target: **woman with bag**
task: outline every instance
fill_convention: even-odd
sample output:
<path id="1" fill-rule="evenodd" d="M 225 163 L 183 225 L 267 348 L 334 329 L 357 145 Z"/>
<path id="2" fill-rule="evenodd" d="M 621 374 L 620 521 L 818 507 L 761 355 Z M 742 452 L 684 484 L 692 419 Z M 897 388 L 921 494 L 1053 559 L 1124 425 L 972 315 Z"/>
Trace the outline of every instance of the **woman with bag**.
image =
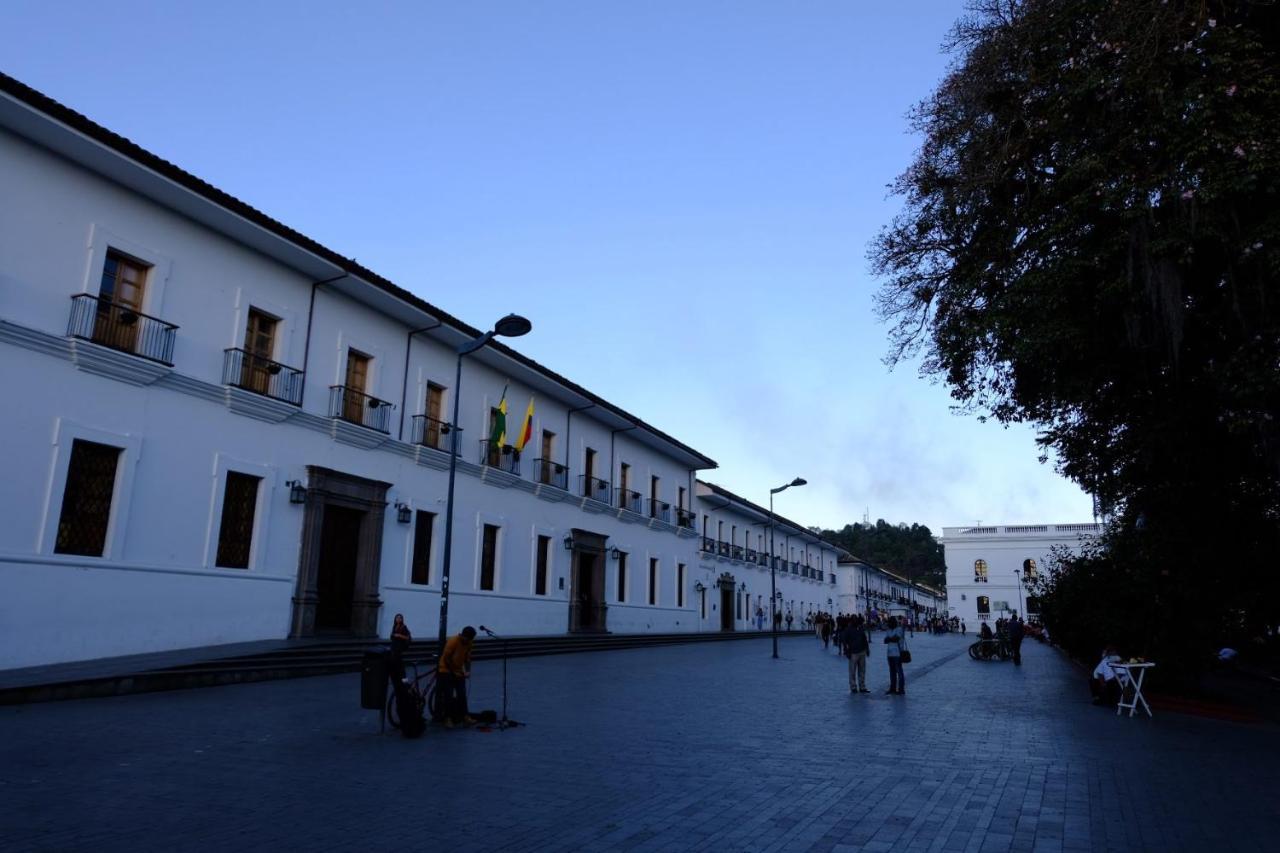
<path id="1" fill-rule="evenodd" d="M 897 617 L 890 617 L 887 624 L 889 629 L 883 641 L 887 646 L 887 655 L 890 678 L 890 686 L 886 693 L 888 695 L 905 695 L 905 679 L 902 667 L 904 653 L 906 653 L 904 631 L 899 625 Z"/>

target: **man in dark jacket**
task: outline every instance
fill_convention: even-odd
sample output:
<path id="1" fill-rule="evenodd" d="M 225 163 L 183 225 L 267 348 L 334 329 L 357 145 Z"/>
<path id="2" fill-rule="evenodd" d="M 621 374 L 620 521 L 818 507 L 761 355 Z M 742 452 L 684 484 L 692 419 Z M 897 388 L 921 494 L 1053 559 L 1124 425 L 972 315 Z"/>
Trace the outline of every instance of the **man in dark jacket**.
<path id="1" fill-rule="evenodd" d="M 869 639 L 862 617 L 857 615 L 850 617 L 846 626 L 839 639 L 844 653 L 849 661 L 849 687 L 851 693 L 870 693 L 865 685 L 866 679 L 866 666 L 869 649 Z"/>
<path id="2" fill-rule="evenodd" d="M 1007 624 L 1007 629 L 1009 641 L 1012 651 L 1014 664 L 1020 666 L 1021 662 L 1020 650 L 1025 633 L 1025 627 L 1020 617 L 1015 614 Z"/>

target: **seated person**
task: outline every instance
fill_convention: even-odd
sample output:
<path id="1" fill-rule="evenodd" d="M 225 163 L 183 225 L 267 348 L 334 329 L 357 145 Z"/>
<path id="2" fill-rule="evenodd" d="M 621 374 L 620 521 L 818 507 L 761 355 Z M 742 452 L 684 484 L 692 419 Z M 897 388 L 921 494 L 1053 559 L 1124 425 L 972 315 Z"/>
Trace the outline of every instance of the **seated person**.
<path id="1" fill-rule="evenodd" d="M 1128 677 L 1126 671 L 1113 669 L 1111 663 L 1119 663 L 1123 660 L 1114 646 L 1107 646 L 1099 663 L 1093 671 L 1090 681 L 1090 688 L 1096 705 L 1116 705 L 1120 700 L 1124 686 Z"/>

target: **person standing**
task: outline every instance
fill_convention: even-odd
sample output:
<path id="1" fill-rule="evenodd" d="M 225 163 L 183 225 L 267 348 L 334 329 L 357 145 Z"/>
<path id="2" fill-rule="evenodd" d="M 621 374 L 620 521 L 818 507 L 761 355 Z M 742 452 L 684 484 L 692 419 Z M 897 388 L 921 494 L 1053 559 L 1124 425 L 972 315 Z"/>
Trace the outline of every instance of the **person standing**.
<path id="1" fill-rule="evenodd" d="M 793 613 L 790 611 L 788 611 L 785 618 L 786 624 L 786 630 L 791 633 L 792 630 L 793 618 Z"/>
<path id="2" fill-rule="evenodd" d="M 960 632 L 964 637 L 967 633 L 967 624 L 961 619 L 960 626 Z"/>
<path id="3" fill-rule="evenodd" d="M 458 634 L 448 640 L 439 661 L 436 683 L 437 709 L 447 728 L 468 720 L 466 681 L 470 674 L 473 641 L 476 635 L 476 629 L 468 625 Z"/>
<path id="4" fill-rule="evenodd" d="M 888 695 L 905 695 L 905 679 L 902 667 L 901 654 L 904 638 L 904 633 L 895 615 L 888 618 L 888 632 L 883 641 L 887 647 L 887 657 L 890 676 L 890 686 L 886 693 Z"/>
<path id="5" fill-rule="evenodd" d="M 824 649 L 828 648 L 831 640 L 833 627 L 831 619 L 829 615 L 824 614 L 821 618 L 820 633 Z"/>
<path id="6" fill-rule="evenodd" d="M 402 614 L 398 613 L 394 616 L 390 639 L 390 665 L 392 678 L 402 682 L 405 680 L 405 669 L 403 661 L 403 655 L 409 648 L 413 638 Z"/>
<path id="7" fill-rule="evenodd" d="M 1025 634 L 1025 626 L 1020 617 L 1016 613 L 1010 621 L 1007 627 L 1009 640 L 1012 650 L 1013 656 L 1013 661 L 1016 666 L 1021 666 L 1021 655 L 1020 650 Z"/>
<path id="8" fill-rule="evenodd" d="M 851 693 L 870 693 L 866 686 L 866 672 L 870 641 L 861 616 L 856 615 L 849 618 L 845 628 L 840 637 L 840 643 L 849 662 L 849 688 Z"/>

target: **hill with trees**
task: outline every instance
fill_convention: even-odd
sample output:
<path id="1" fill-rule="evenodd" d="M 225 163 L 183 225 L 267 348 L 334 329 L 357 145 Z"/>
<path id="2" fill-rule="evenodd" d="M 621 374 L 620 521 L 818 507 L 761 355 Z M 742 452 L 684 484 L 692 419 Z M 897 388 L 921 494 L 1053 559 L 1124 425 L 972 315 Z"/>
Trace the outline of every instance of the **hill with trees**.
<path id="1" fill-rule="evenodd" d="M 895 525 L 881 519 L 874 524 L 851 523 L 839 530 L 823 530 L 820 535 L 848 550 L 861 559 L 886 570 L 939 589 L 945 588 L 945 565 L 943 548 L 926 525 L 900 523 Z"/>

